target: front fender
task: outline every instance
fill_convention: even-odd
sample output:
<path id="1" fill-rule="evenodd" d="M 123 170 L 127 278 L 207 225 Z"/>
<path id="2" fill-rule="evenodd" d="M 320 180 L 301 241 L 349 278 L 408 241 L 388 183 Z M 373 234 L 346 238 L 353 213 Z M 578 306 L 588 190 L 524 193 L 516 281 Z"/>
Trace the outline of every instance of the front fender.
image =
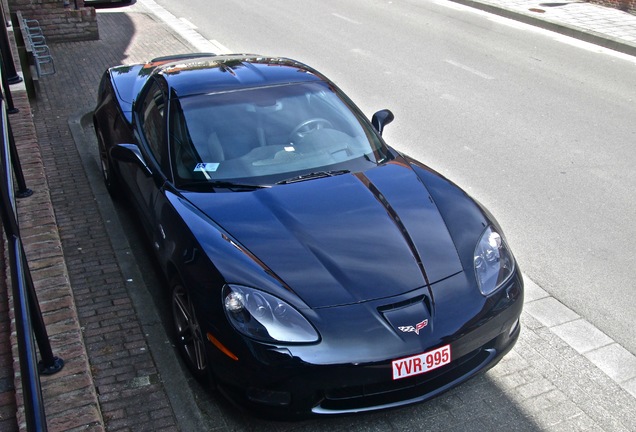
<path id="1" fill-rule="evenodd" d="M 432 169 L 414 160 L 406 157 L 414 171 L 425 185 L 440 212 L 458 252 L 464 270 L 469 274 L 473 273 L 474 250 L 484 230 L 488 225 L 492 225 L 501 233 L 500 227 L 492 215 L 482 206 L 459 187 Z"/>
<path id="2" fill-rule="evenodd" d="M 220 275 L 225 283 L 230 283 L 252 287 L 266 291 L 283 299 L 298 308 L 303 309 L 308 307 L 264 264 L 246 248 L 215 222 L 184 198 L 167 190 L 166 197 L 180 217 L 186 224 L 196 243 L 214 268 Z M 181 261 L 181 266 L 192 266 L 195 274 L 206 270 L 194 265 L 197 258 L 195 251 L 187 250 L 175 251 L 175 258 Z M 182 258 L 183 255 L 191 257 L 186 259 Z"/>

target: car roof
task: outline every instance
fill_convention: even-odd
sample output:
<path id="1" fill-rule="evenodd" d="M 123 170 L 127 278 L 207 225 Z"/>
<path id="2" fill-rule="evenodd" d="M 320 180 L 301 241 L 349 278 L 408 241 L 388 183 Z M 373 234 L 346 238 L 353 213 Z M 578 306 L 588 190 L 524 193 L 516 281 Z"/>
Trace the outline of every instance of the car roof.
<path id="1" fill-rule="evenodd" d="M 161 64 L 154 67 L 153 74 L 158 74 L 164 77 L 172 93 L 179 97 L 194 95 L 236 90 L 246 88 L 314 81 L 328 81 L 324 76 L 308 66 L 296 61 L 285 58 L 276 58 L 242 54 L 240 55 L 227 55 L 219 56 L 213 55 L 156 62 Z"/>

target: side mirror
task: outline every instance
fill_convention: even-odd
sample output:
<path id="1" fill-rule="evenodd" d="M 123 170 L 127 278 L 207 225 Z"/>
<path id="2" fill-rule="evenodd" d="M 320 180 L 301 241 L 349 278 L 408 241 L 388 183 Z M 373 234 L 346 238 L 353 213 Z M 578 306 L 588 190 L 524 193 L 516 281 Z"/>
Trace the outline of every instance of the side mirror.
<path id="1" fill-rule="evenodd" d="M 121 162 L 132 163 L 137 164 L 147 176 L 151 176 L 152 172 L 148 166 L 146 162 L 137 145 L 133 144 L 117 144 L 111 148 L 110 152 L 110 156 L 114 159 Z"/>
<path id="2" fill-rule="evenodd" d="M 390 123 L 394 120 L 394 116 L 392 112 L 388 109 L 384 109 L 377 112 L 373 115 L 372 120 L 372 124 L 374 128 L 378 131 L 380 135 L 382 135 L 384 127 Z"/>

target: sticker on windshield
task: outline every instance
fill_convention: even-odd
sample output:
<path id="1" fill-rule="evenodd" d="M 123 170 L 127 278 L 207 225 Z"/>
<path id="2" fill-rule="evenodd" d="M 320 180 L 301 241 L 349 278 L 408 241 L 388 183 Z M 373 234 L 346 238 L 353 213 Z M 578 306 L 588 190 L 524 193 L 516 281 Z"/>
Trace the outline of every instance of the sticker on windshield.
<path id="1" fill-rule="evenodd" d="M 219 163 L 199 163 L 194 167 L 194 172 L 216 172 L 219 166 Z"/>

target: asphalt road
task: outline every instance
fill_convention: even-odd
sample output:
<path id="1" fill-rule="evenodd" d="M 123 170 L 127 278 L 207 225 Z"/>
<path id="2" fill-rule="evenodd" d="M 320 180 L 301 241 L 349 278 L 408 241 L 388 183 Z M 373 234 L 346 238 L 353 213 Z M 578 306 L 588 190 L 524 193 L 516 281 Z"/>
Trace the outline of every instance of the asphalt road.
<path id="1" fill-rule="evenodd" d="M 636 151 L 636 60 L 558 35 L 441 1 L 329 0 L 317 2 L 238 0 L 192 0 L 186 3 L 156 0 L 161 6 L 193 26 L 199 33 L 234 52 L 252 52 L 293 57 L 318 68 L 345 90 L 369 116 L 378 109 L 391 108 L 397 119 L 386 129 L 385 138 L 394 147 L 425 162 L 460 184 L 494 213 L 502 225 L 523 270 L 531 279 L 636 355 L 632 321 L 636 314 L 635 266 L 636 206 L 632 191 L 636 189 Z"/>

